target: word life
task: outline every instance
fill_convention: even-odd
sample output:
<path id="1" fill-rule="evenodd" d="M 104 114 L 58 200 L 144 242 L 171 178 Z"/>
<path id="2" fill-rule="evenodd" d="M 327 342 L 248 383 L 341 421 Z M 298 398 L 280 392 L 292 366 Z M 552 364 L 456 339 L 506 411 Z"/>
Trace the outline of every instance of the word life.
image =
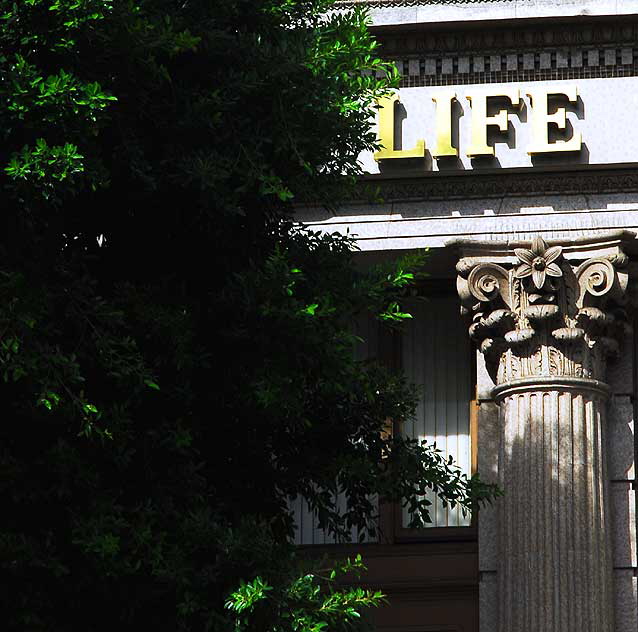
<path id="1" fill-rule="evenodd" d="M 529 121 L 532 127 L 531 142 L 527 148 L 527 154 L 534 155 L 561 152 L 579 152 L 582 146 L 581 133 L 574 130 L 569 139 L 550 141 L 550 125 L 554 125 L 559 130 L 566 130 L 567 124 L 566 108 L 558 106 L 553 114 L 549 112 L 549 99 L 559 97 L 575 104 L 578 99 L 577 86 L 570 86 L 560 90 L 533 86 L 525 91 L 531 102 Z M 509 100 L 513 109 L 522 105 L 520 88 L 499 87 L 498 92 L 469 91 L 464 95 L 471 104 L 471 141 L 465 152 L 468 157 L 473 158 L 495 155 L 494 145 L 488 144 L 488 128 L 492 126 L 505 133 L 508 127 L 510 109 L 501 109 L 493 115 L 488 115 L 489 99 Z M 380 107 L 378 117 L 379 139 L 382 149 L 374 154 L 375 160 L 380 161 L 393 159 L 424 158 L 426 154 L 426 141 L 420 138 L 412 149 L 395 149 L 395 107 L 400 101 L 396 93 L 379 101 Z M 453 103 L 458 97 L 454 91 L 442 91 L 431 98 L 435 104 L 435 143 L 430 152 L 435 159 L 459 156 L 459 149 L 453 146 Z"/>

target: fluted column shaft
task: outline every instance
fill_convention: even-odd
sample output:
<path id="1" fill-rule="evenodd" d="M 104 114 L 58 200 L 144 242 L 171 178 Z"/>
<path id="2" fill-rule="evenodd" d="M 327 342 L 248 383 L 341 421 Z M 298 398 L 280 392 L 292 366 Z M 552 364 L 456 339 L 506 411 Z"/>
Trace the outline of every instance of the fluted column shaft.
<path id="1" fill-rule="evenodd" d="M 500 483 L 506 494 L 499 504 L 499 515 L 501 550 L 498 574 L 500 599 L 499 632 L 580 632 L 584 631 L 609 632 L 613 629 L 612 583 L 604 448 L 604 417 L 606 394 L 599 384 L 589 389 L 585 379 L 562 387 L 561 383 L 536 385 L 531 382 L 511 388 L 508 384 L 498 392 L 502 430 L 500 457 Z"/>

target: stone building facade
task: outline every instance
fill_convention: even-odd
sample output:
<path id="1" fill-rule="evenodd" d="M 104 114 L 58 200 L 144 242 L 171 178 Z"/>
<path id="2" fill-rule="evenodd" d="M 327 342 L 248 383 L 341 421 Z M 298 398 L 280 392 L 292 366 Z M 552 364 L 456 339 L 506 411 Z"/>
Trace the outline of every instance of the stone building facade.
<path id="1" fill-rule="evenodd" d="M 430 281 L 423 288 L 430 302 L 415 306 L 416 321 L 399 342 L 368 331 L 369 353 L 402 365 L 423 391 L 413 435 L 436 441 L 464 467 L 500 484 L 506 494 L 471 522 L 440 509 L 432 528 L 411 532 L 398 508 L 381 507 L 381 541 L 365 544 L 371 584 L 384 587 L 392 606 L 378 615 L 378 629 L 390 632 L 634 632 L 638 631 L 636 525 L 636 377 L 634 328 L 638 262 L 638 0 L 370 0 L 368 4 L 384 56 L 395 61 L 402 75 L 401 89 L 382 104 L 377 123 L 384 149 L 362 159 L 368 174 L 363 180 L 379 188 L 382 203 L 352 200 L 335 213 L 315 208 L 300 208 L 299 218 L 314 229 L 357 234 L 362 260 L 376 261 L 412 249 L 428 248 Z M 299 538 L 300 544 L 316 543 L 312 525 Z"/>

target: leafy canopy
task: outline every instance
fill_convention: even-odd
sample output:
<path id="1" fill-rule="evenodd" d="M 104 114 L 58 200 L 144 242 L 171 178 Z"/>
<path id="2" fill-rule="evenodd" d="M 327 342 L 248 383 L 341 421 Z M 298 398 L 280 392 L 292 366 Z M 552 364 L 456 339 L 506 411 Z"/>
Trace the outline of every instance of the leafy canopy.
<path id="1" fill-rule="evenodd" d="M 1 606 L 6 630 L 156 630 L 318 630 L 350 623 L 362 607 L 379 602 L 378 594 L 338 589 L 297 566 L 289 541 L 293 527 L 287 497 L 304 494 L 332 532 L 373 528 L 376 509 L 369 497 L 405 498 L 417 521 L 427 520 L 426 490 L 469 508 L 492 490 L 465 479 L 432 448 L 383 433 L 387 418 L 399 422 L 413 414 L 414 394 L 401 377 L 354 358 L 352 322 L 366 312 L 391 325 L 407 317 L 400 304 L 421 260 L 406 260 L 393 269 L 362 272 L 354 264 L 352 238 L 306 232 L 292 223 L 292 203 L 312 200 L 334 205 L 359 174 L 358 154 L 376 145 L 369 123 L 375 100 L 397 82 L 394 68 L 379 60 L 362 11 L 333 11 L 326 0 L 0 0 L 0 391 L 4 419 L 0 432 L 0 482 L 4 518 L 0 527 Z M 332 499 L 338 491 L 348 495 L 349 511 L 338 515 Z"/>

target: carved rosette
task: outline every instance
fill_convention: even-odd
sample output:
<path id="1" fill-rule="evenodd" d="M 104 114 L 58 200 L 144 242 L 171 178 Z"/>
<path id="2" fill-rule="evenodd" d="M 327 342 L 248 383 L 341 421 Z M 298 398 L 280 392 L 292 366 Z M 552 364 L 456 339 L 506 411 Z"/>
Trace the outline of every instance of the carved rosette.
<path id="1" fill-rule="evenodd" d="M 531 377 L 604 379 L 607 358 L 616 355 L 623 337 L 629 326 L 626 311 L 627 268 L 628 257 L 622 253 L 589 259 L 576 266 L 565 260 L 560 246 L 548 247 L 544 240 L 537 236 L 528 248 L 514 249 L 517 263 L 509 268 L 477 258 L 462 258 L 457 265 L 457 284 L 464 311 L 471 317 L 470 334 L 484 355 L 488 370 L 496 386 Z"/>

